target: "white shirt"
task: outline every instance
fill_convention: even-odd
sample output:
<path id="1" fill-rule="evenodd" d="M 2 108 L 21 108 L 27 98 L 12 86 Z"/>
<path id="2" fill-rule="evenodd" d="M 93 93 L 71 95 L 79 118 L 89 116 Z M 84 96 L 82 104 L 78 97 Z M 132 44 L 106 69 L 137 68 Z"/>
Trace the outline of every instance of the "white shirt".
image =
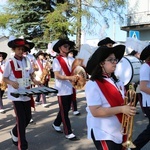
<path id="1" fill-rule="evenodd" d="M 30 59 L 31 64 L 36 64 L 36 60 L 35 57 L 31 54 L 29 53 L 25 56 L 28 57 L 29 61 Z"/>
<path id="2" fill-rule="evenodd" d="M 67 95 L 71 95 L 73 92 L 72 87 L 73 89 L 73 87 L 70 81 L 68 80 L 62 80 L 55 78 L 55 89 L 59 90 L 58 91 L 58 95 L 57 93 L 58 96 Z M 54 72 L 56 71 L 60 72 L 61 75 L 65 75 L 65 74 L 57 58 L 54 58 L 52 66 Z M 74 58 L 70 57 L 62 57 L 65 61 L 71 73 L 72 64 L 74 60 Z"/>
<path id="3" fill-rule="evenodd" d="M 142 64 L 142 65 L 140 69 L 140 81 L 148 81 L 147 87 L 149 87 L 150 89 L 150 66 L 146 63 Z M 141 91 L 142 95 L 142 101 L 143 107 L 146 107 L 146 102 L 147 104 L 147 106 L 150 107 L 150 94 L 144 93 L 146 92 Z"/>
<path id="4" fill-rule="evenodd" d="M 90 80 L 86 83 L 85 90 L 87 105 L 87 109 L 86 107 L 87 113 L 87 120 L 88 134 L 88 138 L 91 139 L 91 131 L 93 128 L 93 132 L 96 140 L 109 140 L 114 141 L 114 142 L 119 144 L 122 143 L 122 137 L 123 135 L 121 133 L 121 125 L 116 115 L 115 115 L 108 117 L 94 117 L 90 111 L 89 106 L 94 106 L 98 105 L 102 107 L 111 107 L 96 82 Z M 117 82 L 115 86 L 114 82 L 109 78 L 106 78 L 107 82 L 108 81 L 116 87 L 121 93 L 123 98 L 124 98 L 124 87 L 122 83 L 121 82 Z M 117 88 L 116 86 L 117 84 Z"/>
<path id="5" fill-rule="evenodd" d="M 36 60 L 36 62 L 38 66 L 39 70 L 34 72 L 36 76 L 35 78 L 37 81 L 41 81 L 41 79 L 42 73 L 43 73 L 41 68 L 38 62 L 38 60 Z M 41 63 L 43 66 L 43 68 L 45 68 L 47 61 L 48 60 L 42 60 Z"/>
<path id="6" fill-rule="evenodd" d="M 5 61 L 2 61 L 0 66 L 2 71 L 4 71 L 5 63 Z M 3 74 L 0 70 L 0 84 L 2 82 Z"/>
<path id="7" fill-rule="evenodd" d="M 31 65 L 30 61 L 27 59 L 23 58 L 23 60 L 22 61 L 18 60 L 15 59 L 19 65 L 23 73 L 23 77 L 26 78 L 30 78 L 30 74 L 33 73 L 34 70 L 33 69 L 31 66 Z M 8 91 L 7 89 L 8 99 L 9 99 L 13 101 L 29 101 L 30 99 L 30 97 L 24 96 L 20 96 L 17 98 L 16 98 L 12 96 L 11 97 L 11 93 L 17 92 L 21 89 L 25 89 L 25 86 L 24 88 L 22 87 L 17 88 L 19 89 L 15 89 L 10 85 L 8 83 Z M 13 81 L 17 81 L 17 79 L 15 77 L 10 64 L 10 60 L 8 60 L 5 65 L 4 74 L 3 72 L 3 77 L 9 78 L 9 79 Z M 26 60 L 30 63 L 30 67 L 28 71 L 26 69 L 27 65 Z"/>

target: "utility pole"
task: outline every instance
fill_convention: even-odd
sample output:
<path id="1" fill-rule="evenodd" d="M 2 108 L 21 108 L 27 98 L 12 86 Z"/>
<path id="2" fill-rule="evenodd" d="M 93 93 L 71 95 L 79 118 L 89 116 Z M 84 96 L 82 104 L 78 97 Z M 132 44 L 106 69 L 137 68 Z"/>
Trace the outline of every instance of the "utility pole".
<path id="1" fill-rule="evenodd" d="M 78 22 L 77 29 L 76 42 L 76 46 L 79 51 L 81 44 L 81 28 L 82 24 L 81 19 L 81 0 L 77 0 L 77 9 L 79 16 L 77 18 L 77 24 Z"/>
<path id="2" fill-rule="evenodd" d="M 113 23 L 113 39 L 115 42 L 116 30 L 116 18 L 114 18 Z"/>

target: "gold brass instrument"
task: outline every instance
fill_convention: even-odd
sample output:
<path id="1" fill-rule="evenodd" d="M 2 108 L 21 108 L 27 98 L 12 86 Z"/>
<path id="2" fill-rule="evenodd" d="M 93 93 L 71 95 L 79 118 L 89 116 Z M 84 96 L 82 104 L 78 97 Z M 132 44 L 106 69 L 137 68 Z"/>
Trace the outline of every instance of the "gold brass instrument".
<path id="1" fill-rule="evenodd" d="M 7 86 L 7 85 L 3 80 L 0 84 L 0 89 L 4 91 L 6 90 Z"/>
<path id="2" fill-rule="evenodd" d="M 128 116 L 124 114 L 123 113 L 122 122 L 122 128 L 121 132 L 122 134 L 127 136 L 127 140 L 122 144 L 124 146 L 122 147 L 129 148 L 135 148 L 137 147 L 133 144 L 132 140 L 133 124 L 134 120 L 134 116 Z M 135 106 L 136 98 L 136 93 L 134 89 L 133 85 L 129 85 L 129 89 L 126 93 L 125 101 L 125 105 L 128 105 L 130 103 L 131 106 Z"/>
<path id="3" fill-rule="evenodd" d="M 44 69 L 43 67 L 41 78 L 41 82 L 43 85 L 46 81 L 47 76 L 50 75 L 50 66 L 51 68 L 50 62 L 47 61 L 45 67 Z"/>
<path id="4" fill-rule="evenodd" d="M 76 59 L 75 59 L 72 65 L 72 75 L 76 75 L 76 82 L 72 82 L 73 87 L 76 89 L 82 89 L 86 83 L 87 77 L 87 75 L 84 68 L 82 66 L 83 59 L 78 59 L 80 58 Z"/>

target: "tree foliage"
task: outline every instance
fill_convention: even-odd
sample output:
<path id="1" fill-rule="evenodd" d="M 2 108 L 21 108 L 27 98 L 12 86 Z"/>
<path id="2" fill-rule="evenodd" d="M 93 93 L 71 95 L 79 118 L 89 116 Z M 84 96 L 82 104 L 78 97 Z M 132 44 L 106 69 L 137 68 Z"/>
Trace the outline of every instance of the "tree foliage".
<path id="1" fill-rule="evenodd" d="M 10 34 L 27 37 L 33 38 L 34 42 L 36 42 L 37 47 L 45 47 L 49 41 L 52 41 L 56 39 L 64 37 L 68 38 L 68 36 L 72 35 L 76 35 L 78 31 L 84 30 L 86 32 L 95 33 L 96 25 L 101 26 L 105 23 L 109 28 L 109 20 L 114 17 L 119 18 L 122 22 L 124 13 L 122 11 L 126 3 L 125 0 L 92 0 L 68 0 L 70 1 L 64 0 L 56 0 L 58 1 L 50 0 L 8 0 L 8 5 L 4 8 L 3 12 L 0 16 L 0 28 L 10 28 Z M 81 7 L 79 10 L 79 5 Z M 96 16 L 95 14 L 96 11 Z"/>

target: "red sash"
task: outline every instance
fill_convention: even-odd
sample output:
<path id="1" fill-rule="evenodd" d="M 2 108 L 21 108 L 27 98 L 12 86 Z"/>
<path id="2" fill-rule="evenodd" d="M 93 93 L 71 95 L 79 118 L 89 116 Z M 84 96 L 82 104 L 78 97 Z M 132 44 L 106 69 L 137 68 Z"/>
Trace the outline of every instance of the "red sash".
<path id="1" fill-rule="evenodd" d="M 10 64 L 14 75 L 16 79 L 17 78 L 22 78 L 22 71 L 20 70 L 16 71 L 15 68 L 13 60 L 10 60 Z M 20 68 L 19 64 L 17 62 L 18 68 Z"/>
<path id="2" fill-rule="evenodd" d="M 103 81 L 101 82 L 98 80 L 96 80 L 97 83 L 102 92 L 107 100 L 111 107 L 119 106 L 123 105 L 124 101 L 124 100 L 121 95 L 119 91 L 109 82 L 108 81 L 103 79 Z M 120 123 L 122 122 L 122 114 L 118 114 L 116 115 Z M 110 91 L 111 89 L 111 93 Z"/>
<path id="3" fill-rule="evenodd" d="M 3 75 L 3 71 L 0 65 L 0 71 Z"/>
<path id="4" fill-rule="evenodd" d="M 22 78 L 22 71 L 21 70 L 17 71 L 16 72 L 13 60 L 10 60 L 10 64 L 14 75 L 16 79 L 17 78 Z M 31 101 L 30 99 L 31 108 L 32 106 L 35 110 L 35 106 L 33 96 L 31 96 Z M 20 68 L 19 64 L 17 62 L 18 68 Z M 29 89 L 30 89 L 30 87 L 26 88 Z"/>
<path id="5" fill-rule="evenodd" d="M 40 60 L 39 58 L 37 61 L 39 65 L 41 70 L 43 71 L 43 65 Z"/>
<path id="6" fill-rule="evenodd" d="M 104 80 L 101 82 L 98 80 L 96 80 L 97 83 L 102 92 L 110 105 L 112 106 L 110 107 L 120 106 L 124 104 L 124 100 L 119 92 L 116 88 L 117 87 L 114 87 L 111 83 L 106 80 L 102 79 Z M 122 123 L 122 114 L 116 114 L 117 117 L 120 123 Z M 123 141 L 124 143 L 127 139 L 127 135 L 123 135 Z M 125 150 L 123 146 L 122 150 Z M 111 93 L 110 91 L 111 89 Z"/>
<path id="7" fill-rule="evenodd" d="M 149 66 L 150 66 L 150 62 L 146 62 Z"/>
<path id="8" fill-rule="evenodd" d="M 67 76 L 71 76 L 71 73 L 66 63 L 62 57 L 63 56 L 58 55 L 60 56 L 57 56 L 57 58 L 64 72 Z M 76 91 L 73 87 L 73 100 L 76 100 Z"/>

